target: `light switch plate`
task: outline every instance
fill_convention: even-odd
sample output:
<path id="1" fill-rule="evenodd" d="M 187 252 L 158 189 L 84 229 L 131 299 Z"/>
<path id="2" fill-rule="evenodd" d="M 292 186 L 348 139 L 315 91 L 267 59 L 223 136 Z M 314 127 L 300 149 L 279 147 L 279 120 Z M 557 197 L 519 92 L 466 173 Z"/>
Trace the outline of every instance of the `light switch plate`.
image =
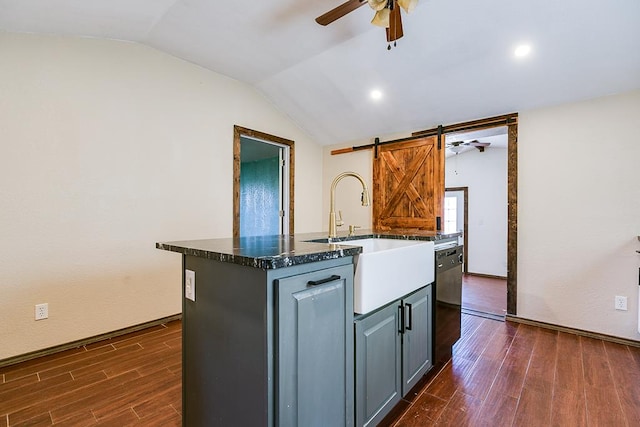
<path id="1" fill-rule="evenodd" d="M 196 297 L 195 280 L 195 272 L 187 269 L 185 272 L 185 298 L 195 302 Z"/>

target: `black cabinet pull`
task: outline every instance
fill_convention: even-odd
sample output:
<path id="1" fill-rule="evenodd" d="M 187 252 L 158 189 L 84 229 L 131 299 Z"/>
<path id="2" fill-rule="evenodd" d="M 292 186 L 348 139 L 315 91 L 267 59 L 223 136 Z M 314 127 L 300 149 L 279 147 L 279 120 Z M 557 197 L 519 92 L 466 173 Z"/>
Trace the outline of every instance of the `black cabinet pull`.
<path id="1" fill-rule="evenodd" d="M 402 304 L 398 307 L 399 327 L 398 333 L 400 334 L 404 334 L 405 325 L 404 308 Z"/>
<path id="2" fill-rule="evenodd" d="M 323 279 L 315 281 L 308 281 L 307 284 L 311 286 L 315 286 L 334 281 L 339 280 L 342 278 L 338 275 L 331 275 L 330 277 Z"/>
<path id="3" fill-rule="evenodd" d="M 408 321 L 405 329 L 407 330 L 411 330 L 412 328 L 412 305 L 409 303 L 407 303 L 405 304 L 408 309 Z"/>

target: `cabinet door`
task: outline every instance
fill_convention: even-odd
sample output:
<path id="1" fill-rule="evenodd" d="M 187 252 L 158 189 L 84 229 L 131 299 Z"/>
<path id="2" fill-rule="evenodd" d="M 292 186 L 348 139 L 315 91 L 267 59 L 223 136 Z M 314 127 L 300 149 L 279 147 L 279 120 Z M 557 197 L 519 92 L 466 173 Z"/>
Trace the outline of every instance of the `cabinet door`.
<path id="1" fill-rule="evenodd" d="M 276 370 L 276 426 L 303 426 L 307 427 L 344 426 L 353 424 L 353 297 L 353 265 L 342 266 L 276 280 L 277 303 Z"/>
<path id="2" fill-rule="evenodd" d="M 432 323 L 431 286 L 429 285 L 404 298 L 403 302 L 405 321 L 405 329 L 403 337 L 403 380 L 402 395 L 406 395 L 412 388 L 432 366 L 431 323 Z"/>
<path id="3" fill-rule="evenodd" d="M 375 426 L 400 401 L 402 384 L 401 377 L 401 339 L 399 311 L 400 307 L 399 302 L 388 306 L 355 322 L 356 360 L 356 426 Z"/>

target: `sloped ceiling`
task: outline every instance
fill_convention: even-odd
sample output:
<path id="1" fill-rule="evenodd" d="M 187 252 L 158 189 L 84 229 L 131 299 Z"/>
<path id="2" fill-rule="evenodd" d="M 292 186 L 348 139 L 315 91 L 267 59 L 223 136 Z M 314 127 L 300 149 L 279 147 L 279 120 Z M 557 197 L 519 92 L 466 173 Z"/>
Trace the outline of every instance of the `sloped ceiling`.
<path id="1" fill-rule="evenodd" d="M 519 0 L 421 0 L 413 13 L 403 15 L 404 35 L 396 47 L 388 51 L 383 30 L 368 23 L 374 12 L 366 5 L 325 28 L 315 23 L 314 18 L 340 4 L 344 0 L 227 0 L 0 0 L 0 30 L 106 38 L 140 42 L 254 86 L 321 144 L 331 144 L 408 131 L 601 96 L 640 88 L 640 0 Z M 529 57 L 516 59 L 513 54 L 516 45 L 527 42 L 533 48 Z M 369 92 L 375 87 L 383 92 L 382 100 L 370 101 Z"/>

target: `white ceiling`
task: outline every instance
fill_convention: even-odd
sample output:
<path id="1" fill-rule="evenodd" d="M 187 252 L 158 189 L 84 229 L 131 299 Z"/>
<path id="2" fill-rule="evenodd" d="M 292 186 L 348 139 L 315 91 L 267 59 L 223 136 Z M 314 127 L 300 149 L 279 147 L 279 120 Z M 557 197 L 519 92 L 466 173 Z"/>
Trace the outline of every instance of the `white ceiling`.
<path id="1" fill-rule="evenodd" d="M 313 20 L 345 0 L 0 0 L 0 30 L 119 39 L 142 43 L 253 85 L 321 144 L 333 144 L 425 128 L 596 97 L 640 88 L 640 0 L 421 0 L 413 14 L 403 15 L 404 37 L 398 41 L 398 46 L 387 52 L 384 30 L 369 24 L 373 12 L 366 5 L 324 28 Z M 531 56 L 517 60 L 513 55 L 514 48 L 524 41 L 532 45 Z M 374 86 L 385 92 L 382 100 L 373 103 L 367 95 Z"/>
<path id="2" fill-rule="evenodd" d="M 445 134 L 445 142 L 447 145 L 447 149 L 450 143 L 457 141 L 463 141 L 467 142 L 477 140 L 477 141 L 490 144 L 489 149 L 507 149 L 508 141 L 508 130 L 506 126 L 492 128 L 466 132 L 452 133 Z M 468 146 L 461 146 L 459 151 L 457 153 L 448 149 L 444 152 L 447 158 L 457 154 L 459 155 L 477 149 L 473 146 Z"/>

